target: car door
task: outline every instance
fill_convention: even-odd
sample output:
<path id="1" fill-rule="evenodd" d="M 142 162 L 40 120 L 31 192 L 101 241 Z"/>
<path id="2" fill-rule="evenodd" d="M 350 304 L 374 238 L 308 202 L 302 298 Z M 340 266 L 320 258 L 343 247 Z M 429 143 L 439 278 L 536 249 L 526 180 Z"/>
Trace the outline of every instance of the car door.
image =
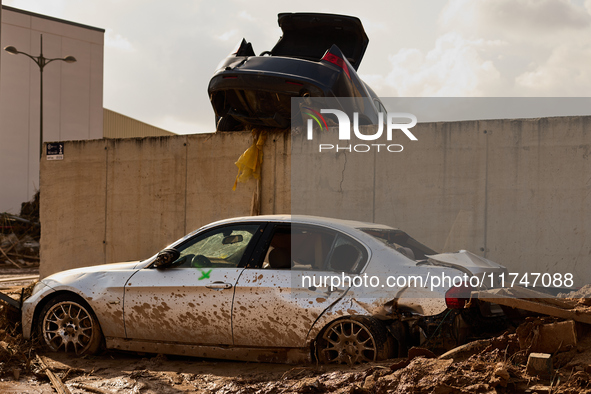
<path id="1" fill-rule="evenodd" d="M 327 267 L 336 243 L 340 239 L 337 232 L 319 226 L 279 224 L 275 227 L 259 263 L 253 268 L 246 268 L 239 277 L 236 286 L 233 309 L 234 345 L 258 347 L 303 347 L 309 331 L 318 317 L 333 303 L 345 293 L 348 287 L 332 287 L 330 283 L 319 283 L 318 278 L 339 275 L 334 271 L 328 271 Z M 368 258 L 366 254 L 359 258 Z"/>
<path id="2" fill-rule="evenodd" d="M 232 345 L 232 334 L 231 315 L 235 284 L 260 234 L 261 224 L 246 223 L 229 225 L 204 231 L 174 247 L 180 252 L 180 257 L 166 269 L 144 268 L 132 276 L 125 287 L 124 313 L 127 338 L 136 339 L 207 345 Z"/>

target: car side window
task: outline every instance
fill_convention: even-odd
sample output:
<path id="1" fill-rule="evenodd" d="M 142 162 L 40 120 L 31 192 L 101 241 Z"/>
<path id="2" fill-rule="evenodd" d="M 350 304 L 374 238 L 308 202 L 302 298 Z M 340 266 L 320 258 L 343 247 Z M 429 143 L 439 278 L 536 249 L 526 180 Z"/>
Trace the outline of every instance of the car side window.
<path id="1" fill-rule="evenodd" d="M 268 269 L 291 269 L 292 265 L 291 252 L 291 225 L 287 224 L 280 225 L 277 225 L 274 230 L 261 268 Z"/>
<path id="2" fill-rule="evenodd" d="M 309 270 L 324 270 L 326 265 L 328 256 L 334 241 L 336 235 L 334 231 L 321 227 L 309 225 L 293 225 L 291 237 L 292 256 L 293 262 L 292 269 Z"/>
<path id="3" fill-rule="evenodd" d="M 332 271 L 350 273 L 359 273 L 367 261 L 367 252 L 365 248 L 356 241 L 346 236 L 339 234 L 332 250 L 327 268 Z"/>
<path id="4" fill-rule="evenodd" d="M 208 268 L 206 267 L 229 268 L 238 267 L 250 243 L 260 226 L 256 224 L 242 224 L 222 227 L 210 230 L 195 237 L 176 247 L 180 252 L 180 257 L 171 265 L 176 268 Z"/>
<path id="5" fill-rule="evenodd" d="M 336 235 L 334 231 L 321 227 L 311 225 L 289 224 L 277 224 L 271 236 L 269 244 L 263 255 L 262 268 L 267 269 L 317 270 L 324 270 L 326 266 L 328 256 L 333 244 Z"/>

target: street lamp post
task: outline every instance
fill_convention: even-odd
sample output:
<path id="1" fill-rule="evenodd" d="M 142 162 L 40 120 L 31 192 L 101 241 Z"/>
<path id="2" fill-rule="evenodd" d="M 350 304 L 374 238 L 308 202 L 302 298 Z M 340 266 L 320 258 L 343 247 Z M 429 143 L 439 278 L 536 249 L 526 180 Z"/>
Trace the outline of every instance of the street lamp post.
<path id="1" fill-rule="evenodd" d="M 40 71 L 40 145 L 39 149 L 40 153 L 40 158 L 42 157 L 43 139 L 43 71 L 45 66 L 53 61 L 57 60 L 64 61 L 67 63 L 72 63 L 77 61 L 74 56 L 68 56 L 64 58 L 45 58 L 43 55 L 43 46 L 42 33 L 40 36 L 40 56 L 33 56 L 24 52 L 19 51 L 13 46 L 7 46 L 3 49 L 12 55 L 22 54 L 28 57 L 34 61 L 39 67 Z"/>

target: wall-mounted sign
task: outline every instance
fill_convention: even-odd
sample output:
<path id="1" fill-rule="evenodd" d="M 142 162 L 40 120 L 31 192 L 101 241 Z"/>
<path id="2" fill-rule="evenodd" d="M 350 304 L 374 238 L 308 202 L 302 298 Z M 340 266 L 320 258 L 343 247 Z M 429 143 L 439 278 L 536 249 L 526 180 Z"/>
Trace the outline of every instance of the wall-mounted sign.
<path id="1" fill-rule="evenodd" d="M 56 143 L 47 143 L 46 146 L 46 156 L 47 160 L 63 160 L 64 156 L 64 143 L 62 142 L 58 142 Z"/>

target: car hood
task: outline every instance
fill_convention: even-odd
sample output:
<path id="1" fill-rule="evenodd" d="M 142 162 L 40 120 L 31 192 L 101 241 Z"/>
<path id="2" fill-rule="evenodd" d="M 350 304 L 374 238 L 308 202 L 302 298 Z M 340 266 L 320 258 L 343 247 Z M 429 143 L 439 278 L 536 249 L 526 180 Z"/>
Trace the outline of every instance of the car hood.
<path id="1" fill-rule="evenodd" d="M 459 269 L 464 272 L 476 275 L 486 272 L 498 272 L 507 271 L 504 266 L 465 250 L 461 250 L 454 253 L 443 253 L 435 255 L 427 255 L 428 259 L 427 264 L 447 266 Z"/>
<path id="2" fill-rule="evenodd" d="M 122 270 L 128 270 L 133 269 L 140 265 L 141 261 L 131 261 L 133 262 L 128 262 L 105 264 L 92 266 L 73 269 L 59 272 L 51 275 L 43 279 L 43 281 L 60 281 L 60 279 L 74 276 L 75 277 L 85 274 L 97 272 L 113 271 Z"/>
<path id="3" fill-rule="evenodd" d="M 312 13 L 279 13 L 278 18 L 278 23 L 284 33 L 271 52 L 275 56 L 297 57 L 320 60 L 326 51 L 331 48 L 333 44 L 339 47 L 353 67 L 357 70 L 361 62 L 369 41 L 362 24 L 358 18 L 350 16 L 332 14 Z"/>

